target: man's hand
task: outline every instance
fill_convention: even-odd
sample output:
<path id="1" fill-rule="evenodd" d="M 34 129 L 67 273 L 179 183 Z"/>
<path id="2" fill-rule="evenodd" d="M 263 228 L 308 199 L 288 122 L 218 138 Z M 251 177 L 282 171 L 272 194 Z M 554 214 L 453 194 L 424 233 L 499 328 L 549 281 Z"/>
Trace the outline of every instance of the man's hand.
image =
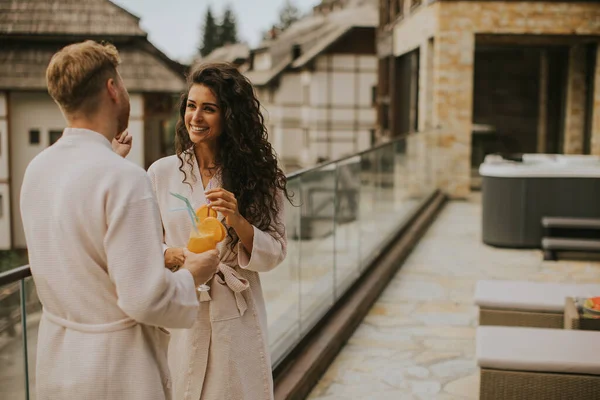
<path id="1" fill-rule="evenodd" d="M 193 275 L 196 286 L 200 286 L 210 280 L 217 271 L 220 262 L 218 250 L 212 250 L 197 254 L 193 253 L 186 249 L 184 249 L 185 262 L 182 268 L 190 271 Z"/>
<path id="2" fill-rule="evenodd" d="M 131 149 L 132 145 L 132 137 L 127 130 L 119 134 L 113 139 L 112 144 L 113 151 L 124 158 L 128 155 Z"/>
<path id="3" fill-rule="evenodd" d="M 176 248 L 170 247 L 172 248 L 167 248 L 164 254 L 165 260 L 165 267 L 172 270 L 177 266 L 181 267 L 184 264 L 185 260 L 184 252 L 184 248 Z"/>

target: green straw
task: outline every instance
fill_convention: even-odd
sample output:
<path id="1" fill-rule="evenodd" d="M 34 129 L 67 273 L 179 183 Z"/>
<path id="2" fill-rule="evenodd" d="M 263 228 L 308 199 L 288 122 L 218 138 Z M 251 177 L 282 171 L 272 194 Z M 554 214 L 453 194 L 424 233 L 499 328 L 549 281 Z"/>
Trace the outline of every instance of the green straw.
<path id="1" fill-rule="evenodd" d="M 191 204 L 188 199 L 181 195 L 171 192 L 169 192 L 171 195 L 183 201 L 186 205 L 186 209 L 191 220 L 192 226 L 193 226 L 195 231 L 199 234 L 199 231 L 197 227 L 197 222 L 198 224 L 199 220 Z"/>

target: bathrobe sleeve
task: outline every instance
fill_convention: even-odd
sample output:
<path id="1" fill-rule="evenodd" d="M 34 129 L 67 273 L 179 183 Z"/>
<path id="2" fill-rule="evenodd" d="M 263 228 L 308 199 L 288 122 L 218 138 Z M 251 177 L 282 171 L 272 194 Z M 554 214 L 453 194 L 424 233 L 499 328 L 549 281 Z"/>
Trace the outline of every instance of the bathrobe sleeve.
<path id="1" fill-rule="evenodd" d="M 279 190 L 275 200 L 279 203 L 279 214 L 273 217 L 272 231 L 265 232 L 253 226 L 254 231 L 253 246 L 251 255 L 240 241 L 238 244 L 238 263 L 241 268 L 257 272 L 266 272 L 272 270 L 277 266 L 285 259 L 287 250 L 287 240 L 284 222 L 285 222 L 283 194 Z"/>
<path id="2" fill-rule="evenodd" d="M 163 243 L 162 227 L 157 204 L 151 188 L 151 183 L 143 170 L 129 181 L 112 191 L 106 202 L 107 214 L 107 232 L 104 243 L 107 256 L 108 272 L 116 287 L 119 307 L 132 318 L 144 324 L 173 328 L 190 328 L 195 321 L 199 307 L 193 277 L 189 271 L 183 270 L 174 273 L 164 268 Z"/>

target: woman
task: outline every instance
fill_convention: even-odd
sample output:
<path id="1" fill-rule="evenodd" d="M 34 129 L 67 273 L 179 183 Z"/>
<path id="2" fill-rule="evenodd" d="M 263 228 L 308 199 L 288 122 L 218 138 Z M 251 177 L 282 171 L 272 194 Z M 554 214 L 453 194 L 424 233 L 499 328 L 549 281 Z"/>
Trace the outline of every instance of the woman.
<path id="1" fill-rule="evenodd" d="M 275 154 L 268 140 L 260 105 L 248 80 L 230 64 L 208 64 L 194 70 L 188 78 L 188 90 L 182 97 L 179 109 L 180 118 L 176 128 L 176 155 L 160 159 L 151 166 L 148 171 L 156 193 L 164 228 L 165 246 L 165 265 L 172 269 L 184 262 L 184 248 L 188 240 L 192 225 L 187 213 L 172 211 L 184 205 L 169 192 L 178 193 L 188 198 L 195 208 L 207 204 L 218 213 L 227 230 L 227 238 L 219 244 L 221 262 L 218 273 L 208 283 L 211 291 L 199 293 L 201 305 L 196 324 L 191 330 L 173 330 L 169 353 L 169 362 L 174 384 L 174 398 L 178 400 L 273 399 L 273 388 L 267 334 L 266 311 L 258 272 L 269 271 L 282 262 L 286 254 L 286 240 L 283 222 L 283 196 L 289 199 L 285 175 L 278 166 Z"/>

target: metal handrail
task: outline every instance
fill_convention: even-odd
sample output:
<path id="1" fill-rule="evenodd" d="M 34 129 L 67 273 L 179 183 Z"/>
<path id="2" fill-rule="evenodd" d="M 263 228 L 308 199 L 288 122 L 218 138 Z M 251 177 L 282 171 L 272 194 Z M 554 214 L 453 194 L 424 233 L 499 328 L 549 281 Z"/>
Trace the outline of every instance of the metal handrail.
<path id="1" fill-rule="evenodd" d="M 396 138 L 389 141 L 359 152 L 331 161 L 324 162 L 312 167 L 301 169 L 288 174 L 286 176 L 288 180 L 323 168 L 338 163 L 343 162 L 354 157 L 361 156 L 365 154 L 370 153 L 384 147 L 388 146 L 406 139 L 406 138 L 412 134 L 403 134 Z M 2 273 L 0 273 L 0 287 L 26 278 L 31 276 L 31 271 L 29 265 L 24 265 Z"/>
<path id="2" fill-rule="evenodd" d="M 25 265 L 0 273 L 0 286 L 9 285 L 7 284 L 13 283 L 31 276 L 31 271 L 29 265 Z"/>
<path id="3" fill-rule="evenodd" d="M 289 180 L 298 176 L 321 169 L 330 165 L 346 161 L 346 160 L 369 153 L 398 142 L 407 138 L 412 134 L 403 134 L 392 140 L 380 144 L 350 155 L 342 157 L 338 159 L 317 164 L 317 165 L 295 171 L 286 175 L 287 179 Z"/>

